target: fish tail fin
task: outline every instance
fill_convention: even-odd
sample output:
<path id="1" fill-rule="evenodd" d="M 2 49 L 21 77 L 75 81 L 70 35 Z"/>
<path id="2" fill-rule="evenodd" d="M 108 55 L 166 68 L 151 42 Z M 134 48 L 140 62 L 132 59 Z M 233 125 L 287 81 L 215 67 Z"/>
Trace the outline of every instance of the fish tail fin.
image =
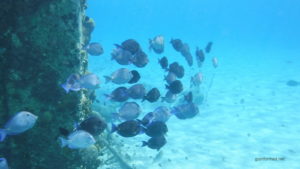
<path id="1" fill-rule="evenodd" d="M 141 128 L 139 134 L 144 134 L 145 133 L 147 129 L 145 127 L 141 126 L 139 127 Z M 142 124 L 141 123 L 141 125 L 142 125 Z"/>
<path id="2" fill-rule="evenodd" d="M 64 147 L 68 145 L 68 140 L 64 139 L 63 137 L 59 137 L 59 141 L 61 142 L 61 147 Z"/>
<path id="3" fill-rule="evenodd" d="M 113 132 L 117 131 L 117 126 L 116 125 L 112 123 L 111 126 L 111 133 L 115 133 Z"/>
<path id="4" fill-rule="evenodd" d="M 111 60 L 114 60 L 115 58 L 115 54 L 113 52 L 111 55 Z"/>
<path id="5" fill-rule="evenodd" d="M 105 80 L 105 84 L 111 81 L 112 79 L 112 78 L 108 76 L 104 76 Z"/>
<path id="6" fill-rule="evenodd" d="M 7 135 L 6 131 L 4 130 L 6 129 L 0 129 L 0 142 L 4 141 Z"/>
<path id="7" fill-rule="evenodd" d="M 106 100 L 110 100 L 111 99 L 111 95 L 107 94 L 104 94 L 104 95 L 106 99 Z"/>
<path id="8" fill-rule="evenodd" d="M 67 92 L 65 93 L 69 93 L 70 89 L 70 88 L 65 85 L 67 84 L 61 84 L 61 87 Z"/>
<path id="9" fill-rule="evenodd" d="M 122 46 L 118 44 L 114 44 L 115 46 L 115 47 L 123 49 L 123 47 Z"/>
<path id="10" fill-rule="evenodd" d="M 145 102 L 143 101 L 147 100 L 147 98 L 148 97 L 144 96 L 141 101 L 141 102 Z"/>
<path id="11" fill-rule="evenodd" d="M 142 141 L 142 147 L 147 146 L 149 144 L 145 141 Z"/>
<path id="12" fill-rule="evenodd" d="M 169 85 L 165 85 L 166 89 L 169 89 Z"/>

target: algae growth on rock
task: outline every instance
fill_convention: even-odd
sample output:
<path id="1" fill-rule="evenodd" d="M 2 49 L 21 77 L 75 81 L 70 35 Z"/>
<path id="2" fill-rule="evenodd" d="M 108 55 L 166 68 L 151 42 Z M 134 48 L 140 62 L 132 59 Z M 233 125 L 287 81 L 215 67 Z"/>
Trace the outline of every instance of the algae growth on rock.
<path id="1" fill-rule="evenodd" d="M 75 122 L 86 117 L 91 111 L 90 107 L 91 101 L 86 96 L 86 92 L 83 91 L 66 95 L 64 90 L 59 86 L 70 73 L 79 73 L 84 74 L 87 70 L 87 54 L 81 50 L 83 43 L 87 43 L 90 39 L 91 27 L 85 28 L 86 21 L 92 22 L 86 19 L 85 12 L 85 1 L 63 0 L 48 0 L 40 1 L 36 0 L 26 1 L 0 1 L 0 65 L 1 69 L 0 76 L 0 124 L 4 125 L 7 119 L 17 112 L 25 110 L 32 112 L 40 117 L 37 124 L 28 132 L 9 138 L 0 144 L 0 155 L 6 158 L 11 168 L 50 169 L 81 169 L 85 168 L 96 169 L 101 163 L 97 157 L 99 149 L 91 149 L 91 153 L 87 157 L 86 154 L 89 150 L 81 151 L 77 151 L 66 149 L 62 149 L 57 141 L 59 134 L 58 127 L 72 127 Z"/>

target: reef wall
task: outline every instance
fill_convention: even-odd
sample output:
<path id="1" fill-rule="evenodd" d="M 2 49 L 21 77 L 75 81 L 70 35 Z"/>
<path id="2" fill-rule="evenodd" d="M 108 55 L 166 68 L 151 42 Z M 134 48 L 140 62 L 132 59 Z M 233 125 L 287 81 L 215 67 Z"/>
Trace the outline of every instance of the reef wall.
<path id="1" fill-rule="evenodd" d="M 90 107 L 91 102 L 86 96 L 86 91 L 74 92 L 67 94 L 60 86 L 71 73 L 77 73 L 84 74 L 87 70 L 87 53 L 81 50 L 83 44 L 88 43 L 90 34 L 93 28 L 93 24 L 85 15 L 85 0 L 0 0 L 0 7 L 0 121 L 1 129 L 6 121 L 17 112 L 22 111 L 27 111 L 31 112 L 39 117 L 35 126 L 28 131 L 19 135 L 8 137 L 5 141 L 0 143 L 0 157 L 5 157 L 7 160 L 11 169 L 95 169 L 102 163 L 97 159 L 99 148 L 95 146 L 84 150 L 74 150 L 66 148 L 61 148 L 57 140 L 59 133 L 58 127 L 62 127 L 72 130 L 74 122 L 84 118 L 91 112 Z"/>

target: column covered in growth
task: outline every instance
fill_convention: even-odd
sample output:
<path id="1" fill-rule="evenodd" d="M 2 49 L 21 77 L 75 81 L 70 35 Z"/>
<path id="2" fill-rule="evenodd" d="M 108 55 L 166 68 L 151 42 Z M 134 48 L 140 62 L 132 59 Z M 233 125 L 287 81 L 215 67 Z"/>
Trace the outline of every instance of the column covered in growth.
<path id="1" fill-rule="evenodd" d="M 95 169 L 99 166 L 100 162 L 97 158 L 98 150 L 96 146 L 82 150 L 76 150 L 65 148 L 61 148 L 57 139 L 60 134 L 59 129 L 60 127 L 72 130 L 73 124 L 81 118 L 85 118 L 90 111 L 90 102 L 84 91 L 66 93 L 60 86 L 71 73 L 77 73 L 84 74 L 87 70 L 87 56 L 85 51 L 82 51 L 82 46 L 89 41 L 93 25 L 85 15 L 84 12 L 86 7 L 84 0 L 0 0 L 0 128 L 3 128 L 5 123 L 16 113 L 22 111 L 28 111 L 38 116 L 37 122 L 33 128 L 19 135 L 7 137 L 4 142 L 0 142 L 0 157 L 5 157 L 11 169 Z"/>

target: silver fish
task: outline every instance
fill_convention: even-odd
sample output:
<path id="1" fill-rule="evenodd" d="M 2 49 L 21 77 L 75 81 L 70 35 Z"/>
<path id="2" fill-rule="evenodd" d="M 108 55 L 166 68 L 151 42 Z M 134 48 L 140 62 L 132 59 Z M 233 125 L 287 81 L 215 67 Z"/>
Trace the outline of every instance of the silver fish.
<path id="1" fill-rule="evenodd" d="M 67 79 L 65 83 L 60 86 L 66 91 L 67 94 L 70 90 L 73 91 L 79 91 L 81 89 L 80 84 L 80 76 L 81 75 L 77 74 L 73 73 L 75 74 L 71 74 Z"/>
<path id="2" fill-rule="evenodd" d="M 37 116 L 29 112 L 23 111 L 21 111 L 14 116 L 5 124 L 4 129 L 0 129 L 0 141 L 4 141 L 7 135 L 16 135 L 24 132 L 29 129 L 33 127 L 36 122 L 36 121 L 38 118 Z"/>
<path id="3" fill-rule="evenodd" d="M 83 75 L 80 79 L 80 87 L 82 88 L 89 89 L 93 89 L 91 90 L 99 88 L 100 81 L 97 75 L 93 74 L 94 73 L 89 73 L 91 74 Z"/>
<path id="4" fill-rule="evenodd" d="M 168 76 L 164 76 L 166 77 L 164 78 L 168 84 L 170 84 L 174 81 L 177 79 L 175 78 L 177 78 L 175 73 L 171 72 L 170 72 L 166 75 Z"/>
<path id="5" fill-rule="evenodd" d="M 161 54 L 164 50 L 164 37 L 160 35 L 155 37 L 154 38 L 149 40 L 149 46 L 150 44 L 149 49 L 151 50 L 152 48 L 154 52 L 158 54 Z"/>
<path id="6" fill-rule="evenodd" d="M 115 61 L 121 65 L 128 65 L 132 63 L 131 61 L 133 56 L 132 55 L 130 51 L 124 50 L 121 46 L 117 45 L 116 50 L 115 48 L 111 54 L 111 60 L 117 60 Z"/>
<path id="7" fill-rule="evenodd" d="M 121 119 L 126 120 L 133 120 L 137 118 L 138 118 L 138 117 L 141 113 L 141 109 L 139 105 L 135 102 L 125 102 L 121 107 L 118 112 L 118 115 Z"/>
<path id="8" fill-rule="evenodd" d="M 186 104 L 182 104 L 177 106 L 172 109 L 171 113 L 175 115 L 178 119 L 187 119 L 195 117 L 199 112 L 199 110 L 198 106 L 194 103 L 188 103 Z"/>
<path id="9" fill-rule="evenodd" d="M 158 121 L 167 122 L 168 120 L 171 116 L 172 115 L 170 109 L 168 107 L 164 106 L 160 106 L 158 107 L 153 111 L 154 115 L 154 121 Z"/>
<path id="10" fill-rule="evenodd" d="M 162 102 L 166 101 L 168 103 L 174 103 L 175 102 L 177 98 L 177 94 L 173 94 L 171 91 L 167 91 L 166 95 L 163 97 L 162 98 Z"/>
<path id="11" fill-rule="evenodd" d="M 141 122 L 144 126 L 148 126 L 150 124 L 154 122 L 163 122 L 163 123 L 167 122 L 169 118 L 170 118 L 172 114 L 170 109 L 164 106 L 160 106 L 158 107 L 152 112 L 147 113 L 142 119 Z"/>
<path id="12" fill-rule="evenodd" d="M 133 75 L 129 69 L 125 68 L 121 68 L 119 69 L 114 72 L 109 76 L 104 76 L 104 77 L 106 80 L 105 84 L 106 83 L 110 82 L 110 81 L 116 84 L 123 84 L 127 83 L 132 79 Z"/>
<path id="13" fill-rule="evenodd" d="M 104 53 L 103 47 L 102 47 L 100 43 L 94 42 L 90 43 L 86 48 L 86 50 L 90 55 L 94 56 L 98 56 Z"/>
<path id="14" fill-rule="evenodd" d="M 146 94 L 146 90 L 143 84 L 136 84 L 132 86 L 128 89 L 129 96 L 133 99 L 143 99 Z"/>
<path id="15" fill-rule="evenodd" d="M 59 137 L 59 139 L 61 142 L 61 147 L 63 147 L 67 146 L 72 149 L 75 149 L 86 148 L 92 145 L 96 142 L 93 136 L 87 132 L 82 130 L 76 130 L 69 135 L 67 139 L 62 138 L 64 137 Z"/>

